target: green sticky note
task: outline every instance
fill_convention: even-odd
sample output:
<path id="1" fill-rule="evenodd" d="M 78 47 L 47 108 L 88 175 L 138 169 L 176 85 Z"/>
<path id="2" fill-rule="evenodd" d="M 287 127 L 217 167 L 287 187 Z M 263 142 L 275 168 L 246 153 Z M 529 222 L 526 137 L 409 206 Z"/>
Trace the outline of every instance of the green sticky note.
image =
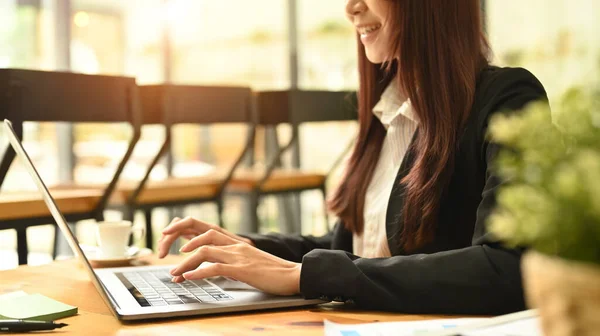
<path id="1" fill-rule="evenodd" d="M 20 319 L 46 321 L 51 321 L 77 314 L 79 308 L 68 305 L 39 294 L 27 294 L 23 293 L 22 295 L 12 295 L 4 297 L 0 297 L 0 320 L 5 319 Z"/>

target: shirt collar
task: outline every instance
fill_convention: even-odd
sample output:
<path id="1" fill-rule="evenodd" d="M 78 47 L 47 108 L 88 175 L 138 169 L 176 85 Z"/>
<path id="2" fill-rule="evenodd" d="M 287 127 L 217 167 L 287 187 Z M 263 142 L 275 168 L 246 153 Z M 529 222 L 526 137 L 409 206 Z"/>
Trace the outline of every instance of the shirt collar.
<path id="1" fill-rule="evenodd" d="M 378 103 L 374 106 L 373 111 L 374 115 L 383 123 L 386 128 L 401 114 L 413 122 L 418 122 L 413 110 L 410 99 L 403 99 L 398 88 L 395 80 L 392 80 L 382 94 L 381 98 Z"/>

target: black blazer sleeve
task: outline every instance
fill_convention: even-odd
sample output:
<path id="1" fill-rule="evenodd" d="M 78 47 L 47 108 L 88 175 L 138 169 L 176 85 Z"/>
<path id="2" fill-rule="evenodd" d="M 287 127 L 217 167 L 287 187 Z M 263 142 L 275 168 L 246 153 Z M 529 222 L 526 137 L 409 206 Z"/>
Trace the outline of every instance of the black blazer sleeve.
<path id="1" fill-rule="evenodd" d="M 344 228 L 342 223 L 338 222 L 332 231 L 324 236 L 320 237 L 295 235 L 286 235 L 275 233 L 271 233 L 267 235 L 253 234 L 247 234 L 241 235 L 252 240 L 256 247 L 264 251 L 290 261 L 301 262 L 304 255 L 315 249 L 332 249 L 348 251 L 352 251 L 352 233 Z"/>
<path id="2" fill-rule="evenodd" d="M 376 259 L 364 259 L 343 251 L 313 250 L 303 257 L 300 287 L 303 297 L 330 299 L 343 301 L 352 300 L 361 308 L 411 313 L 464 314 L 500 314 L 525 309 L 521 280 L 520 269 L 521 251 L 502 248 L 485 230 L 486 221 L 496 203 L 496 192 L 502 182 L 492 169 L 487 168 L 485 185 L 482 194 L 482 199 L 478 207 L 472 246 L 443 252 Z M 537 100 L 545 100 L 545 91 L 534 77 L 523 69 L 508 74 L 502 89 L 491 93 L 492 97 L 487 98 L 490 110 L 495 112 L 519 109 L 527 103 Z M 482 140 L 482 158 L 489 168 L 499 149 L 499 145 Z M 482 138 L 487 131 L 487 114 L 480 123 Z"/>

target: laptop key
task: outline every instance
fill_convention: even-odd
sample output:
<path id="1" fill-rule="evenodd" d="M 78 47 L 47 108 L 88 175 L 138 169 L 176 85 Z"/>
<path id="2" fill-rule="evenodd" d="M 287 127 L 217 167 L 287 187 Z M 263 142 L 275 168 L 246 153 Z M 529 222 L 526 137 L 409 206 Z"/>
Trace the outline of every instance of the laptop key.
<path id="1" fill-rule="evenodd" d="M 163 306 L 168 304 L 163 300 L 148 300 L 149 303 L 153 306 Z"/>
<path id="2" fill-rule="evenodd" d="M 165 300 L 177 300 L 179 299 L 178 296 L 174 295 L 165 295 L 161 297 Z"/>
<path id="3" fill-rule="evenodd" d="M 195 298 L 183 297 L 181 298 L 184 303 L 198 303 L 198 300 Z"/>
<path id="4" fill-rule="evenodd" d="M 159 295 L 155 294 L 151 295 L 144 295 L 144 299 L 145 298 L 148 300 L 157 300 L 161 298 Z"/>
<path id="5" fill-rule="evenodd" d="M 140 306 L 145 307 L 147 307 L 151 305 L 147 300 L 143 299 L 136 299 L 136 300 Z"/>
<path id="6" fill-rule="evenodd" d="M 163 302 L 157 303 L 153 303 L 150 305 L 155 306 L 168 306 L 168 304 L 167 303 L 163 301 Z"/>
<path id="7" fill-rule="evenodd" d="M 214 302 L 218 301 L 214 298 L 210 296 L 197 296 L 197 300 L 198 299 L 202 302 L 208 303 L 209 302 Z"/>
<path id="8" fill-rule="evenodd" d="M 184 303 L 180 300 L 166 300 L 166 302 L 170 305 L 175 305 L 182 304 Z"/>

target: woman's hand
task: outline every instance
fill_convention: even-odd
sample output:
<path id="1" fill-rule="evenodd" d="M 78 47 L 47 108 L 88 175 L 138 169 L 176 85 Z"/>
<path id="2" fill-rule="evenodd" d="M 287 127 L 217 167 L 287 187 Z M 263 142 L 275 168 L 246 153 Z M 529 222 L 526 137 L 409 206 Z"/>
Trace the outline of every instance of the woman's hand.
<path id="1" fill-rule="evenodd" d="M 236 279 L 265 292 L 277 295 L 293 295 L 299 293 L 299 288 L 301 264 L 288 261 L 262 251 L 251 245 L 236 239 L 226 233 L 215 230 L 210 230 L 193 239 L 181 248 L 181 252 L 190 252 L 196 249 L 198 250 L 190 255 L 179 265 L 171 271 L 175 282 L 181 282 L 185 280 L 193 280 L 219 276 L 223 276 Z M 204 261 L 211 264 L 199 267 Z"/>
<path id="2" fill-rule="evenodd" d="M 176 218 L 163 230 L 161 239 L 159 240 L 158 253 L 159 258 L 164 258 L 168 253 L 171 246 L 179 237 L 183 237 L 187 239 L 192 239 L 197 236 L 207 232 L 211 230 L 219 232 L 237 241 L 254 246 L 251 240 L 234 234 L 216 225 L 202 222 L 190 217 L 183 218 L 185 219 Z"/>

